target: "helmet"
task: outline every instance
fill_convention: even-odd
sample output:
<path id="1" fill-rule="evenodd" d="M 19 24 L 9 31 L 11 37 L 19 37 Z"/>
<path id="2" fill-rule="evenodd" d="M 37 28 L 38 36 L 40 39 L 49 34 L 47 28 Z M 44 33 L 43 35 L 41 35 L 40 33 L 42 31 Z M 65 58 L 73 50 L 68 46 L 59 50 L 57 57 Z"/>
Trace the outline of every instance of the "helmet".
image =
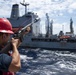
<path id="1" fill-rule="evenodd" d="M 13 34 L 14 32 L 12 30 L 12 26 L 10 22 L 5 18 L 0 18 L 0 32 L 4 33 L 8 33 Z"/>

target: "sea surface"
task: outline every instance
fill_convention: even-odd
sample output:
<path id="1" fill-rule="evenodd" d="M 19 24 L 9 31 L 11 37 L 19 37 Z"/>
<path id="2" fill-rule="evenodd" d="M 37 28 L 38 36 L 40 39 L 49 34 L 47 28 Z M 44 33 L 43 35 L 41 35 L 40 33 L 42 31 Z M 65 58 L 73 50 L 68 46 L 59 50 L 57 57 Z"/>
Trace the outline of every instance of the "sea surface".
<path id="1" fill-rule="evenodd" d="M 20 48 L 19 50 L 21 59 L 21 63 L 22 67 L 19 72 L 16 73 L 16 75 L 76 75 L 76 53 L 75 52 L 63 51 L 56 51 L 41 49 L 40 48 L 34 49 L 24 49 Z"/>

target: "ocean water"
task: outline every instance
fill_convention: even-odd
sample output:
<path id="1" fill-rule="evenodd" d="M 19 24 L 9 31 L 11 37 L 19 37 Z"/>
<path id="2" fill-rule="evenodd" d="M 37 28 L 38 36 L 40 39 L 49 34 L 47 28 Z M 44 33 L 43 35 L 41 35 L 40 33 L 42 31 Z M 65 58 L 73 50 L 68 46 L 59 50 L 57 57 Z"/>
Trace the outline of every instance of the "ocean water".
<path id="1" fill-rule="evenodd" d="M 76 53 L 75 52 L 63 51 L 55 51 L 47 50 L 38 48 L 36 49 L 19 49 L 21 60 L 22 67 L 19 72 L 16 73 L 16 75 L 76 75 Z"/>

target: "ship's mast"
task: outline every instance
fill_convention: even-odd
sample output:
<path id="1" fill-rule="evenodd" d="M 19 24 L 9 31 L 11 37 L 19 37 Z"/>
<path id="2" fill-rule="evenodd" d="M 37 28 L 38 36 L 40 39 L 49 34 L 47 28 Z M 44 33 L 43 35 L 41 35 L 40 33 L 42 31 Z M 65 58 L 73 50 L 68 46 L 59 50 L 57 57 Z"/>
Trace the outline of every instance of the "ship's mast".
<path id="1" fill-rule="evenodd" d="M 49 24 L 49 17 L 47 12 L 46 14 L 46 36 L 49 37 L 49 27 L 50 29 Z"/>
<path id="2" fill-rule="evenodd" d="M 50 23 L 49 17 L 47 12 L 46 14 L 46 36 L 49 37 L 52 35 L 53 35 L 53 29 L 52 31 L 53 27 L 53 21 L 52 19 Z"/>
<path id="3" fill-rule="evenodd" d="M 70 22 L 70 31 L 73 35 L 74 32 L 73 27 L 73 21 L 71 17 Z"/>
<path id="4" fill-rule="evenodd" d="M 51 20 L 50 27 L 50 34 L 53 35 L 53 20 Z"/>
<path id="5" fill-rule="evenodd" d="M 25 6 L 25 15 L 27 12 L 27 6 L 30 4 L 26 3 L 25 4 L 25 0 L 23 0 L 23 3 L 19 3 L 24 6 Z"/>

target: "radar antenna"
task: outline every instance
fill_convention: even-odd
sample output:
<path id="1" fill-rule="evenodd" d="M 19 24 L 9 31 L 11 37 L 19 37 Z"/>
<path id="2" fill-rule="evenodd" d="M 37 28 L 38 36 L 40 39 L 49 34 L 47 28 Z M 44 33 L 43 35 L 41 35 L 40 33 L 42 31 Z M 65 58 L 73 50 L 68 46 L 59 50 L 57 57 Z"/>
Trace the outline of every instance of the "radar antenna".
<path id="1" fill-rule="evenodd" d="M 30 4 L 26 3 L 25 4 L 25 0 L 23 0 L 23 3 L 20 2 L 21 5 L 25 6 L 25 15 L 27 12 L 27 6 Z"/>

